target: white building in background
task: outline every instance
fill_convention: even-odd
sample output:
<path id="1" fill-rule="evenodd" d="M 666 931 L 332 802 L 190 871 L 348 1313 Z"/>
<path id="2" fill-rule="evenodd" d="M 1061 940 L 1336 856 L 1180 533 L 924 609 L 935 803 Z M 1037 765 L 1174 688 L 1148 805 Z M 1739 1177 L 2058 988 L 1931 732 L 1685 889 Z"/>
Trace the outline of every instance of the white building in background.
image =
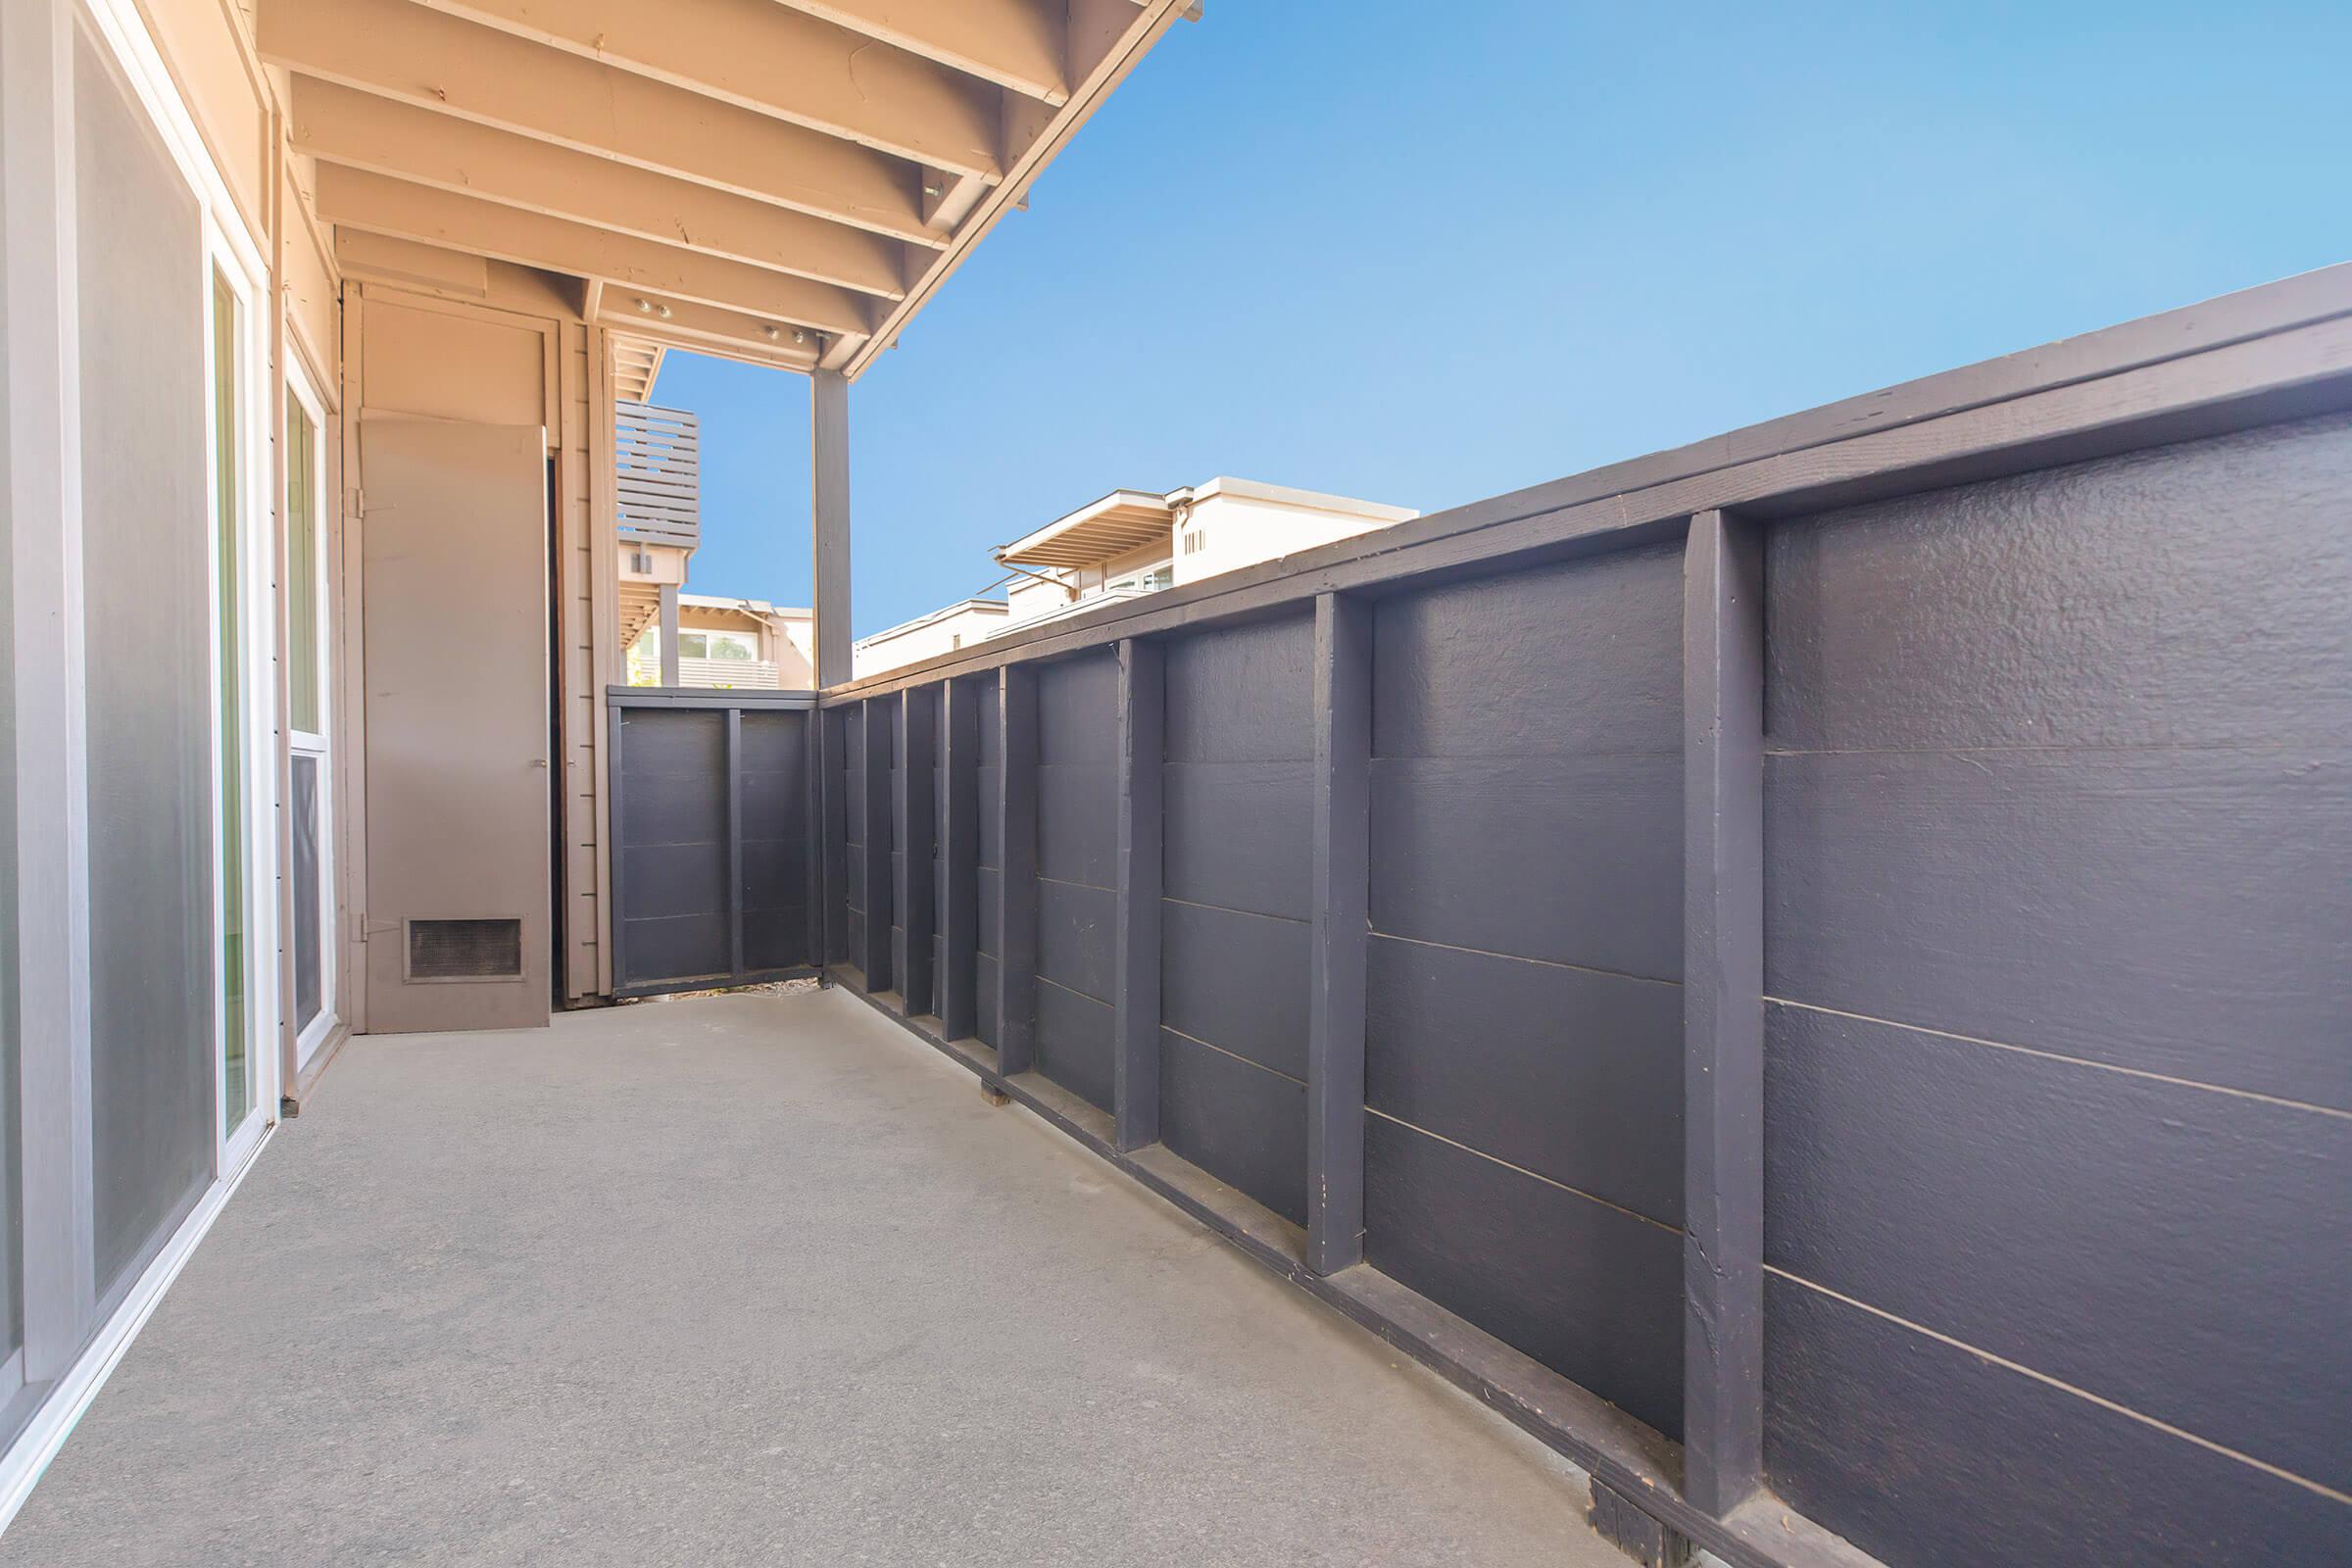
<path id="1" fill-rule="evenodd" d="M 861 640 L 854 645 L 853 675 L 865 676 L 953 652 L 1007 630 L 1082 612 L 1102 602 L 1157 592 L 1415 517 L 1415 510 L 1222 476 L 1164 493 L 1117 490 L 993 552 L 995 561 L 1014 573 L 1004 599 L 968 598 Z"/>

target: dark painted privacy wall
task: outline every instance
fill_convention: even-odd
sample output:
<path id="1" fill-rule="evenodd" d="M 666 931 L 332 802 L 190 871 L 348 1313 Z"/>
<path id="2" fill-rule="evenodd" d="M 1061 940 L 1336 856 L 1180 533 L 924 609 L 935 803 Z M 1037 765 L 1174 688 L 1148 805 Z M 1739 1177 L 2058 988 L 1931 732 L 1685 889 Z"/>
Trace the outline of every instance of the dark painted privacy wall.
<path id="1" fill-rule="evenodd" d="M 2352 1555 L 2348 1508 L 2248 1461 L 2352 1492 L 2352 427 L 2333 419 L 2269 428 L 1821 515 L 1774 528 L 1768 551 L 1767 818 L 1767 1471 L 1784 1496 L 1891 1560 L 2046 1565 L 2092 1543 L 2117 1562 L 2341 1561 Z M 1933 1336 L 2032 1368 L 2054 1388 Z"/>
<path id="2" fill-rule="evenodd" d="M 613 698 L 615 815 L 616 992 L 626 993 L 761 977 L 812 962 L 809 901 L 810 711 L 732 704 L 719 692 L 705 706 L 641 706 L 625 690 Z"/>
<path id="3" fill-rule="evenodd" d="M 1008 919 L 1035 920 L 1034 1071 L 1107 1113 L 1139 1067 L 1152 1072 L 1159 1142 L 1300 1256 L 1309 1209 L 1309 1048 L 1317 1026 L 1317 888 L 1358 866 L 1368 917 L 1328 940 L 1362 944 L 1362 1221 L 1368 1269 L 1677 1440 L 1695 1385 L 1719 1364 L 1737 1417 L 1736 1362 L 1685 1327 L 1687 1296 L 1727 1289 L 1700 1249 L 1719 1221 L 1686 1190 L 1686 1109 L 1708 1103 L 1683 980 L 1710 971 L 1684 896 L 1734 883 L 1687 849 L 1739 804 L 1697 761 L 1717 750 L 1761 789 L 1762 1132 L 1761 1424 L 1769 1511 L 1803 1515 L 1894 1565 L 2352 1561 L 2352 419 L 2337 415 L 1833 511 L 1736 521 L 1762 548 L 1762 645 L 1725 662 L 1725 635 L 1688 638 L 1700 528 L 1633 532 L 1620 547 L 1367 591 L 1369 642 L 1319 641 L 1314 589 L 1238 620 L 1170 629 L 1128 666 L 1165 701 L 1134 704 L 1160 788 L 1121 797 L 1121 666 L 1113 642 L 958 679 L 977 732 L 959 743 L 934 681 L 917 701 L 937 731 L 932 903 L 944 912 L 968 862 L 976 1039 L 997 1040 Z M 828 711 L 828 876 L 837 953 L 856 963 L 868 907 L 860 722 L 903 702 L 895 692 Z M 1365 647 L 1371 730 L 1317 724 L 1318 664 Z M 1120 886 L 1157 889 L 1156 984 L 1120 986 Z M 1747 681 L 1749 751 L 1685 728 L 1700 678 Z M 1035 805 L 1034 907 L 1005 890 L 1007 778 Z M 1347 813 L 1317 808 L 1353 766 L 1369 788 L 1366 855 L 1317 857 Z M 1034 684 L 1035 737 L 1005 757 L 999 680 Z M 958 940 L 942 912 L 932 1001 L 941 1008 Z M 966 788 L 977 825 L 958 849 L 949 797 Z M 1121 836 L 1158 874 L 1120 876 Z"/>

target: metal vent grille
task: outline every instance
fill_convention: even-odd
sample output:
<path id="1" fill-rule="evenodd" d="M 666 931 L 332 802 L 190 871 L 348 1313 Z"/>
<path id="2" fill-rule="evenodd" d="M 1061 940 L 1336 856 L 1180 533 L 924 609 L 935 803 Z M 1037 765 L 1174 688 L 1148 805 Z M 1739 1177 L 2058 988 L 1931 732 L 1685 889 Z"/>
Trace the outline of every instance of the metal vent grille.
<path id="1" fill-rule="evenodd" d="M 415 919 L 408 922 L 407 977 L 411 980 L 476 980 L 520 978 L 523 970 L 520 918 L 483 919 Z"/>

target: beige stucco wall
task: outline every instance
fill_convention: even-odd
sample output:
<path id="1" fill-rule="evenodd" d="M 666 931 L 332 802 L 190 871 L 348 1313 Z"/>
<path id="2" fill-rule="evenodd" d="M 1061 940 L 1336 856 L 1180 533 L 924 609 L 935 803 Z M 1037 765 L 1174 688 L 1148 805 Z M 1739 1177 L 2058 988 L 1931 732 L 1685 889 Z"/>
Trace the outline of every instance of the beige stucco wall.
<path id="1" fill-rule="evenodd" d="M 853 646 L 853 678 L 910 664 L 983 641 L 1005 628 L 1011 617 L 1007 608 L 984 610 L 967 605 L 959 607 L 956 612 Z M 1039 584 L 1038 614 L 1067 602 L 1062 593 Z"/>
<path id="2" fill-rule="evenodd" d="M 1174 579 L 1178 586 L 1392 524 L 1415 514 L 1404 509 L 1343 510 L 1318 506 L 1311 501 L 1258 497 L 1220 488 L 1196 500 L 1175 529 Z M 1181 547 L 1186 533 L 1198 534 L 1203 547 L 1188 555 Z"/>

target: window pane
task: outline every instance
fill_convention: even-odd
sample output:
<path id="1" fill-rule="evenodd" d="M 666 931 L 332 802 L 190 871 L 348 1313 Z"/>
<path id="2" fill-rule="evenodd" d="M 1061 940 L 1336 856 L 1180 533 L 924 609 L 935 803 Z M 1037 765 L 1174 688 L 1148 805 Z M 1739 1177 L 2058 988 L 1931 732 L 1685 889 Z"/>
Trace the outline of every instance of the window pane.
<path id="1" fill-rule="evenodd" d="M 711 659 L 741 662 L 752 661 L 756 658 L 754 649 L 749 639 L 734 633 L 712 633 L 710 637 Z"/>
<path id="2" fill-rule="evenodd" d="M 218 766 L 220 782 L 220 860 L 219 880 L 222 965 L 225 982 L 223 1017 L 224 1132 L 238 1126 L 251 1106 L 245 927 L 242 593 L 238 497 L 242 466 L 237 383 L 239 305 L 225 278 L 214 272 L 213 383 L 215 435 L 215 528 L 218 585 L 217 652 L 219 674 Z"/>
<path id="3" fill-rule="evenodd" d="M 703 658 L 710 657 L 707 634 L 696 631 L 680 631 L 678 635 L 679 656 L 683 658 Z"/>
<path id="4" fill-rule="evenodd" d="M 293 844 L 293 943 L 295 993 L 295 1028 L 299 1032 L 317 1018 L 322 1007 L 321 887 L 318 759 L 304 753 L 291 758 L 291 832 Z"/>
<path id="5" fill-rule="evenodd" d="M 77 36 L 74 104 L 87 772 L 92 1127 L 97 1289 L 103 1300 L 141 1266 L 209 1182 L 215 1148 L 211 696 L 210 690 L 204 268 L 196 205 L 138 111 L 86 37 Z M 137 627 L 136 649 L 125 651 L 123 627 Z"/>
<path id="6" fill-rule="evenodd" d="M 288 400 L 286 440 L 288 617 L 287 656 L 291 722 L 296 729 L 315 734 L 320 732 L 318 586 L 319 547 L 316 500 L 318 432 L 301 404 Z"/>

